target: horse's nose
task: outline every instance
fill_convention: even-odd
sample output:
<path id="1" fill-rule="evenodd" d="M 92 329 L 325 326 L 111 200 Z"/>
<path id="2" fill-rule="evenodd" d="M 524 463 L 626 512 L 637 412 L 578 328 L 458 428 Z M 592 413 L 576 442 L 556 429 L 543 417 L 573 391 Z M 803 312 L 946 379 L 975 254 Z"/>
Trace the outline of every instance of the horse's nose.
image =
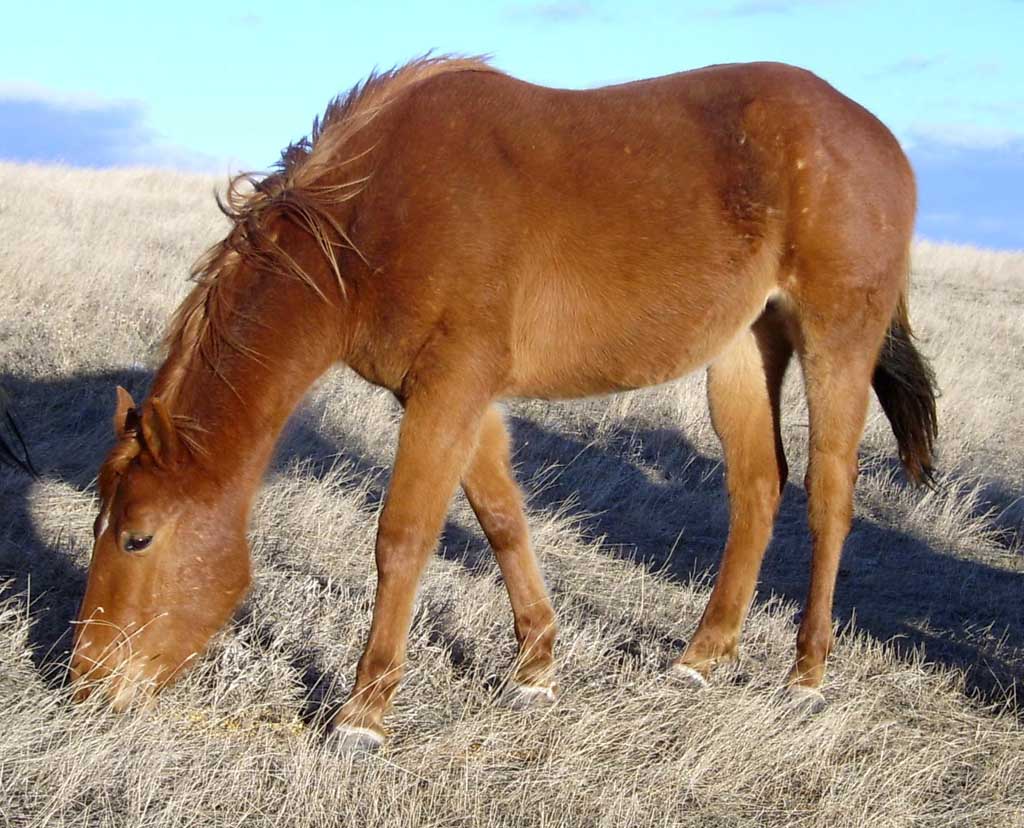
<path id="1" fill-rule="evenodd" d="M 87 682 L 77 681 L 73 690 L 71 697 L 75 703 L 80 703 L 89 698 L 93 690 L 93 686 Z"/>
<path id="2" fill-rule="evenodd" d="M 72 696 L 73 701 L 80 702 L 88 698 L 93 689 L 91 683 L 85 680 L 87 676 L 91 679 L 95 677 L 95 665 L 92 659 L 85 654 L 85 648 L 79 643 L 72 655 L 69 666 L 69 679 L 74 688 Z"/>
<path id="3" fill-rule="evenodd" d="M 93 656 L 89 648 L 80 648 L 76 649 L 69 666 L 69 673 L 72 686 L 72 699 L 75 703 L 84 701 L 92 695 L 93 691 L 99 689 L 114 710 L 120 712 L 129 708 L 136 700 L 147 695 L 151 683 L 148 679 L 141 663 L 134 659 L 130 659 L 113 664 L 107 659 L 100 659 Z"/>
<path id="4" fill-rule="evenodd" d="M 69 675 L 71 682 L 83 685 L 86 680 L 92 681 L 109 672 L 107 661 L 103 656 L 108 654 L 103 651 L 103 647 L 92 637 L 84 636 L 74 645 L 69 664 Z M 88 696 L 87 691 L 81 698 Z"/>

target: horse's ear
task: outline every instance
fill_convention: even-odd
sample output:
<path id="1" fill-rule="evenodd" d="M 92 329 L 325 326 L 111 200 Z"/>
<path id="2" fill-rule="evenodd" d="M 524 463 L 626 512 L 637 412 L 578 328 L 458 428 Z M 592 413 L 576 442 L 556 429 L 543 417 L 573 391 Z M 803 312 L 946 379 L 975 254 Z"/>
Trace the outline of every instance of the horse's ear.
<path id="1" fill-rule="evenodd" d="M 117 398 L 113 424 L 115 436 L 120 440 L 130 433 L 136 433 L 138 426 L 135 403 L 129 392 L 121 386 L 117 386 L 116 391 Z"/>
<path id="2" fill-rule="evenodd" d="M 140 422 L 145 446 L 158 466 L 165 468 L 173 465 L 179 455 L 180 444 L 173 420 L 166 407 L 158 397 L 152 397 L 142 411 Z"/>

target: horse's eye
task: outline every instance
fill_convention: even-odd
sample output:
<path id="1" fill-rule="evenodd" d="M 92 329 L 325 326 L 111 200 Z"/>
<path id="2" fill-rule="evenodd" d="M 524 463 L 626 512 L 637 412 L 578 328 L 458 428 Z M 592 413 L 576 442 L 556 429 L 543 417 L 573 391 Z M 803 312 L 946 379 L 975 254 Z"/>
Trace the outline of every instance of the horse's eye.
<path id="1" fill-rule="evenodd" d="M 131 552 L 139 552 L 145 550 L 150 544 L 152 540 L 152 535 L 128 535 L 124 542 L 124 550 Z"/>

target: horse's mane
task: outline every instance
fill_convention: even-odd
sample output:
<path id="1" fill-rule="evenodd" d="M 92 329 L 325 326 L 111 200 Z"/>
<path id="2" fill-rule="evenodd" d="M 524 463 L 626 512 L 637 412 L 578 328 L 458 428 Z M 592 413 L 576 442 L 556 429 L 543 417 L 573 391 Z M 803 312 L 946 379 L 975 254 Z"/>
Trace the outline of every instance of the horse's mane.
<path id="1" fill-rule="evenodd" d="M 269 227 L 272 218 L 287 216 L 316 240 L 344 296 L 345 288 L 337 257 L 338 250 L 350 249 L 366 261 L 336 216 L 335 207 L 359 194 L 371 176 L 366 174 L 337 183 L 338 172 L 371 154 L 373 147 L 346 159 L 343 154 L 354 138 L 394 100 L 415 85 L 437 75 L 460 71 L 496 71 L 482 58 L 455 58 L 444 56 L 424 56 L 405 65 L 371 75 L 348 92 L 330 101 L 322 117 L 315 118 L 311 134 L 285 148 L 273 170 L 267 173 L 242 172 L 230 179 L 224 199 L 217 195 L 217 204 L 232 224 L 226 236 L 203 254 L 192 267 L 191 278 L 197 283 L 174 314 L 163 343 L 166 352 L 175 362 L 161 389 L 162 397 L 174 397 L 190 363 L 198 358 L 219 374 L 217 353 L 223 345 L 258 360 L 260 355 L 231 335 L 229 321 L 233 312 L 232 290 L 227 290 L 240 262 L 283 277 L 300 279 L 326 302 L 324 289 L 279 245 Z"/>

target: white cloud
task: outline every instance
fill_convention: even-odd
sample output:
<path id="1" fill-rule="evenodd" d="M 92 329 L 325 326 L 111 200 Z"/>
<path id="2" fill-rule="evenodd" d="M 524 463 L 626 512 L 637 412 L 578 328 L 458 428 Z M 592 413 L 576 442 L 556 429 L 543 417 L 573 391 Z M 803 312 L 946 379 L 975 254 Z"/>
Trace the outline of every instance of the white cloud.
<path id="1" fill-rule="evenodd" d="M 585 0 L 550 0 L 550 2 L 524 3 L 516 4 L 507 9 L 509 16 L 522 19 L 531 19 L 548 23 L 563 23 L 593 17 L 598 13 L 594 4 Z"/>
<path id="2" fill-rule="evenodd" d="M 30 82 L 0 81 L 0 100 L 8 101 L 39 102 L 63 109 L 78 111 L 101 111 L 116 107 L 135 107 L 142 108 L 141 102 L 130 99 L 119 99 L 105 98 L 92 92 L 59 90 Z"/>
<path id="3" fill-rule="evenodd" d="M 825 7 L 841 5 L 849 2 L 849 0 L 741 0 L 723 8 L 709 8 L 704 11 L 705 16 L 720 17 L 745 17 L 776 14 L 787 14 L 800 9 L 811 7 Z"/>
<path id="4" fill-rule="evenodd" d="M 872 73 L 869 77 L 875 78 L 916 74 L 946 64 L 948 55 L 913 55 L 885 66 L 876 72 Z"/>
<path id="5" fill-rule="evenodd" d="M 1010 128 L 961 122 L 951 123 L 919 123 L 911 126 L 900 142 L 908 149 L 924 145 L 936 148 L 979 150 L 1007 150 L 1024 152 L 1024 132 Z"/>
<path id="6" fill-rule="evenodd" d="M 149 124 L 147 107 L 142 101 L 128 99 L 110 99 L 88 92 L 70 92 L 28 83 L 1 83 L 0 88 L 0 158 L 5 160 L 59 163 L 96 167 L 127 166 L 154 166 L 197 172 L 226 172 L 229 166 L 237 166 L 228 159 L 176 144 L 168 140 Z"/>

